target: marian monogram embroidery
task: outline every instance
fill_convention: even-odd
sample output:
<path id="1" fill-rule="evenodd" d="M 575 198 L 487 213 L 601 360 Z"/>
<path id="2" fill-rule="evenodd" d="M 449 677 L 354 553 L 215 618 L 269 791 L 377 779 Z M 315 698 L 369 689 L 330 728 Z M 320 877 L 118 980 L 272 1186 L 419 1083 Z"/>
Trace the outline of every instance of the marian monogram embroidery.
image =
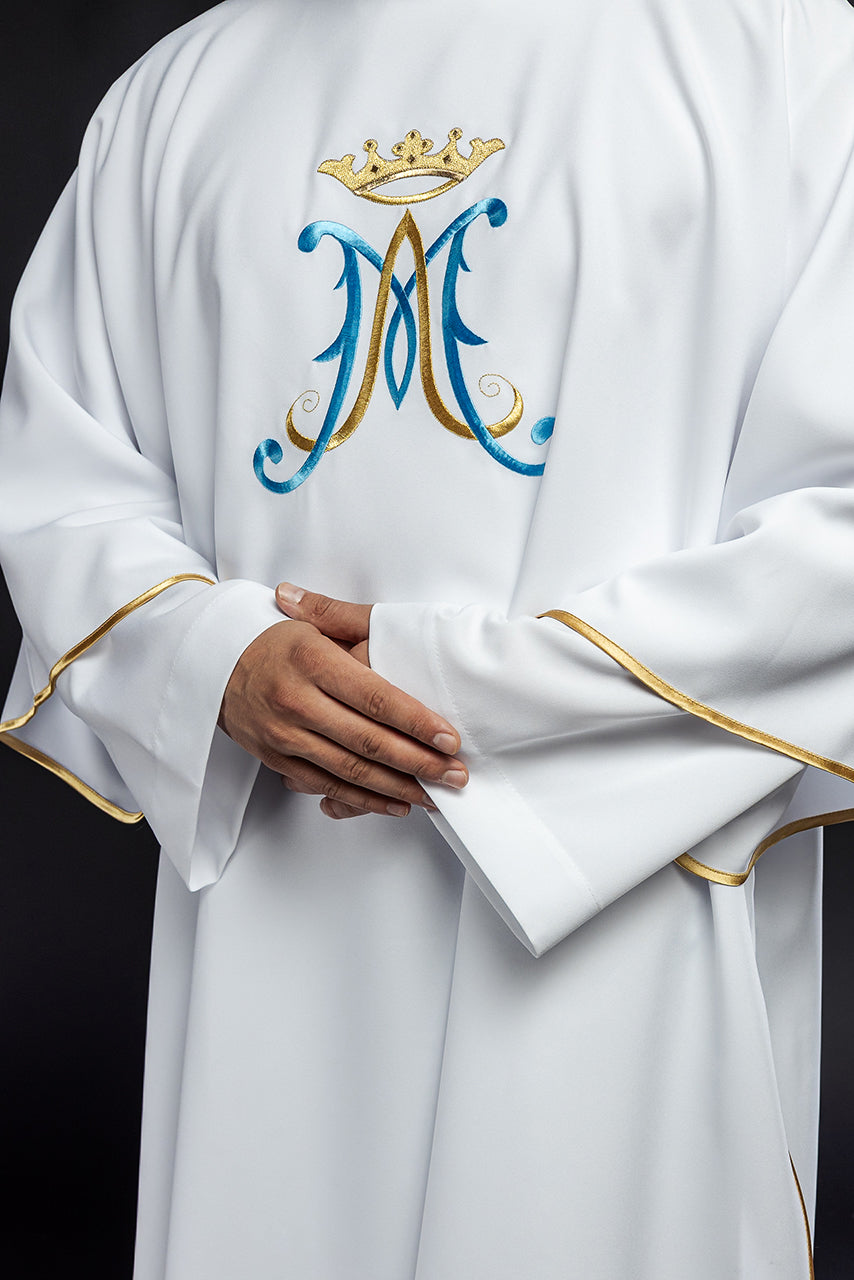
<path id="1" fill-rule="evenodd" d="M 425 398 L 437 422 L 457 436 L 478 442 L 497 463 L 522 475 L 542 475 L 544 463 L 527 463 L 513 456 L 498 441 L 520 424 L 525 409 L 521 393 L 498 374 L 485 374 L 478 384 L 484 396 L 498 396 L 503 382 L 513 393 L 514 403 L 506 417 L 486 424 L 476 409 L 462 369 L 459 347 L 485 344 L 462 320 L 456 300 L 460 272 L 469 272 L 464 255 L 465 238 L 472 224 L 483 216 L 494 229 L 505 224 L 508 207 L 498 198 L 480 200 L 455 219 L 426 251 L 418 225 L 407 207 L 383 258 L 353 229 L 336 222 L 316 221 L 305 228 L 297 241 L 300 251 L 311 254 L 326 235 L 338 242 L 343 253 L 343 271 L 335 289 L 346 289 L 346 315 L 336 340 L 315 359 L 319 362 L 339 361 L 336 381 L 320 431 L 314 440 L 299 431 L 294 418 L 298 405 L 306 415 L 316 411 L 322 399 L 317 391 L 307 391 L 297 398 L 287 414 L 287 436 L 294 445 L 308 455 L 294 475 L 282 481 L 269 477 L 266 466 L 282 463 L 284 450 L 276 439 L 263 440 L 254 454 L 254 469 L 259 482 L 269 491 L 280 494 L 294 491 L 311 475 L 324 454 L 349 440 L 366 415 L 381 368 L 391 400 L 398 409 L 408 393 L 417 362 Z M 505 148 L 501 139 L 472 139 L 470 156 L 463 157 L 456 146 L 461 130 L 451 130 L 446 147 L 431 155 L 432 142 L 415 130 L 392 148 L 396 160 L 383 160 L 373 139 L 365 143 L 367 162 L 357 173 L 353 168 L 354 155 L 324 162 L 317 171 L 333 176 L 358 196 L 376 203 L 406 205 L 431 199 L 453 189 L 492 154 Z M 445 405 L 434 376 L 429 269 L 446 248 L 441 315 L 443 353 L 458 412 Z M 363 319 L 362 261 L 378 271 L 379 282 L 366 363 L 355 401 L 342 422 L 354 372 Z M 438 185 L 412 195 L 390 195 L 381 188 L 402 179 L 434 180 Z M 404 242 L 408 240 L 415 268 L 404 283 L 394 270 Z M 554 418 L 539 419 L 530 434 L 535 444 L 544 445 L 553 434 Z M 400 342 L 405 352 L 401 377 L 397 376 L 394 359 Z"/>

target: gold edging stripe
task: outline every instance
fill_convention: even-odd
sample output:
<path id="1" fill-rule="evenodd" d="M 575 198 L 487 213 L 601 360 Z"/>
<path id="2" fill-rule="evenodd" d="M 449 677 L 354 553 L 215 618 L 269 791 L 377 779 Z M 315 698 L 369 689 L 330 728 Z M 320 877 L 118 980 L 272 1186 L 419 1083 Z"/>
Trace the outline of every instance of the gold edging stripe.
<path id="1" fill-rule="evenodd" d="M 60 658 L 50 670 L 48 684 L 36 694 L 31 708 L 22 716 L 0 723 L 0 740 L 13 750 L 39 765 L 62 780 L 100 810 L 124 824 L 134 824 L 141 821 L 145 815 L 125 810 L 105 798 L 63 766 L 36 748 L 13 736 L 13 732 L 22 728 L 33 719 L 39 709 L 55 692 L 58 677 L 76 660 L 102 639 L 117 625 L 131 614 L 176 584 L 186 581 L 197 581 L 214 586 L 214 580 L 200 574 L 188 573 L 173 576 L 154 586 L 119 609 L 97 628 Z"/>
<path id="2" fill-rule="evenodd" d="M 783 740 L 746 725 L 691 698 L 663 680 L 614 642 L 578 617 L 562 610 L 551 610 L 537 616 L 556 620 L 594 644 L 659 696 L 673 705 L 723 729 L 799 761 L 854 782 L 854 769 L 795 746 Z M 755 850 L 746 871 L 739 874 L 724 872 L 706 866 L 687 854 L 675 860 L 683 868 L 708 880 L 725 885 L 736 886 L 744 884 L 763 853 L 789 836 L 820 826 L 826 826 L 854 820 L 854 808 L 819 815 L 786 824 L 766 838 Z M 790 1161 L 804 1222 L 809 1266 L 809 1280 L 815 1280 L 814 1257 L 810 1224 L 802 1189 L 794 1162 L 790 1154 Z"/>
<path id="3" fill-rule="evenodd" d="M 616 643 L 576 616 L 562 610 L 552 610 L 537 616 L 556 620 L 595 645 L 656 694 L 676 707 L 738 736 L 854 783 L 854 768 L 821 756 L 740 722 L 684 694 L 655 674 Z M 826 826 L 854 820 L 854 808 L 799 820 L 785 825 L 762 842 L 754 852 L 745 873 L 731 873 L 709 867 L 687 854 L 676 859 L 677 864 L 691 873 L 714 883 L 736 887 L 745 883 L 758 860 L 769 848 L 792 835 L 819 826 Z"/>
<path id="4" fill-rule="evenodd" d="M 97 628 L 61 657 L 50 670 L 48 684 L 35 696 L 33 704 L 29 711 L 20 717 L 0 723 L 0 734 L 16 731 L 26 725 L 34 716 L 41 705 L 54 693 L 59 675 L 128 616 L 179 582 L 193 580 L 213 585 L 213 580 L 197 574 L 182 574 L 170 578 L 154 586 L 119 609 Z"/>
<path id="5" fill-rule="evenodd" d="M 559 609 L 537 615 L 541 618 L 553 618 L 596 645 L 659 696 L 673 705 L 725 730 L 801 762 L 854 782 L 854 768 L 821 756 L 738 721 L 684 694 L 652 672 L 613 641 L 573 615 Z"/>
<path id="6" fill-rule="evenodd" d="M 814 1255 L 811 1230 L 805 1201 L 794 1161 L 789 1152 L 790 1162 L 800 1202 L 806 1235 L 809 1266 L 809 1280 L 815 1280 L 815 1274 Z"/>
<path id="7" fill-rule="evenodd" d="M 38 749 L 10 735 L 6 735 L 1 739 L 8 747 L 37 764 L 67 784 L 100 810 L 118 821 L 129 825 L 141 822 L 145 816 L 142 812 L 134 813 L 123 809 L 106 799 L 60 764 L 49 757 Z"/>
<path id="8" fill-rule="evenodd" d="M 755 850 L 745 871 L 741 873 L 731 873 L 712 868 L 685 854 L 675 860 L 683 869 L 712 882 L 728 886 L 737 887 L 746 882 L 760 857 L 770 848 L 793 835 L 818 827 L 824 827 L 854 821 L 854 809 L 847 809 L 818 815 L 802 819 L 786 824 L 767 837 Z"/>

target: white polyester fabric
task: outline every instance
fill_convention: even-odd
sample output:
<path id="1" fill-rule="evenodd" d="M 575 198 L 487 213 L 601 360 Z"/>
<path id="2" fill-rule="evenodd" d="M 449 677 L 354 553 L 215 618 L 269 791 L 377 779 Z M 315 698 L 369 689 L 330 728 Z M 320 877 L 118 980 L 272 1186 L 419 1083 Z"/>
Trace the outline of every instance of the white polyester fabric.
<path id="1" fill-rule="evenodd" d="M 854 287 L 854 14 L 844 0 L 682 0 L 481 2 L 230 0 L 161 42 L 108 92 L 17 295 L 0 421 L 0 551 L 25 638 L 5 716 L 24 714 L 57 659 L 130 600 L 169 578 L 193 574 L 132 613 L 60 675 L 56 694 L 19 734 L 120 806 L 143 809 L 163 847 L 154 939 L 135 1280 L 519 1280 L 807 1279 L 810 1243 L 792 1160 L 811 1214 L 814 1197 L 818 1091 L 820 842 L 808 831 L 770 850 L 744 886 L 711 883 L 673 863 L 683 853 L 724 874 L 744 871 L 755 848 L 793 819 L 853 804 L 854 371 L 850 358 Z M 331 823 L 215 729 L 222 692 L 240 652 L 280 617 L 270 589 L 282 578 L 343 599 L 372 601 L 371 665 L 458 725 L 472 781 L 460 794 L 433 787 L 438 815 Z M 669 701 L 590 640 L 592 628 L 680 693 Z M 352 191 L 397 159 L 434 175 Z M 394 231 L 403 235 L 385 310 L 374 305 Z M 558 608 L 580 620 L 580 631 L 536 615 Z"/>

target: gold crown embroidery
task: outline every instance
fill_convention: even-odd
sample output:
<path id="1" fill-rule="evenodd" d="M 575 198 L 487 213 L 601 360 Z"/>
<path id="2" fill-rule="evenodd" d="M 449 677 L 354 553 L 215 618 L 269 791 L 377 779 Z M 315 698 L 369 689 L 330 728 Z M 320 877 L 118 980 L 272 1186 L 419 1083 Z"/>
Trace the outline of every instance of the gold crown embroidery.
<path id="1" fill-rule="evenodd" d="M 369 139 L 363 144 L 368 159 L 360 170 L 354 171 L 355 154 L 347 154 L 340 160 L 328 159 L 319 166 L 318 172 L 331 175 L 359 197 L 383 204 L 399 205 L 425 201 L 440 195 L 460 184 L 491 155 L 505 148 L 504 142 L 496 137 L 485 142 L 479 137 L 472 138 L 468 145 L 472 149 L 468 158 L 460 154 L 457 144 L 462 135 L 462 129 L 454 128 L 449 131 L 447 145 L 432 152 L 433 141 L 422 137 L 418 130 L 410 130 L 405 139 L 392 146 L 395 160 L 387 160 L 379 154 L 377 140 Z M 389 195 L 379 189 L 404 178 L 441 179 L 440 184 L 428 190 L 408 195 Z"/>

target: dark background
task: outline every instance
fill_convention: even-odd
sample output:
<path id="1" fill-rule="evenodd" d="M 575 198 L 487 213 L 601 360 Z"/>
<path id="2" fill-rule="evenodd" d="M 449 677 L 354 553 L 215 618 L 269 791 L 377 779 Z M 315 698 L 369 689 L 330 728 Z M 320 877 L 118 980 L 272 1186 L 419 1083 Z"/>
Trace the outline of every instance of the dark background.
<path id="1" fill-rule="evenodd" d="M 21 757 L 0 750 L 0 1035 L 0 1113 L 2 1158 L 10 1184 L 1 1198 L 0 1269 L 5 1274 L 39 1280 L 78 1275 L 90 1280 L 127 1280 L 131 1277 L 148 957 L 157 851 L 147 827 L 123 828 Z M 7 9 L 0 21 L 0 347 L 5 353 L 10 298 L 35 240 L 74 165 L 84 127 L 108 85 L 158 38 L 210 6 L 183 0 L 44 0 L 30 8 Z M 850 824 L 827 832 L 823 1098 L 816 1250 L 818 1280 L 849 1280 L 854 1274 L 854 1102 L 848 1067 L 854 1059 L 852 1004 L 854 953 L 848 922 L 854 897 L 854 828 Z M 0 584 L 0 687 L 5 688 L 13 666 L 19 630 Z"/>

